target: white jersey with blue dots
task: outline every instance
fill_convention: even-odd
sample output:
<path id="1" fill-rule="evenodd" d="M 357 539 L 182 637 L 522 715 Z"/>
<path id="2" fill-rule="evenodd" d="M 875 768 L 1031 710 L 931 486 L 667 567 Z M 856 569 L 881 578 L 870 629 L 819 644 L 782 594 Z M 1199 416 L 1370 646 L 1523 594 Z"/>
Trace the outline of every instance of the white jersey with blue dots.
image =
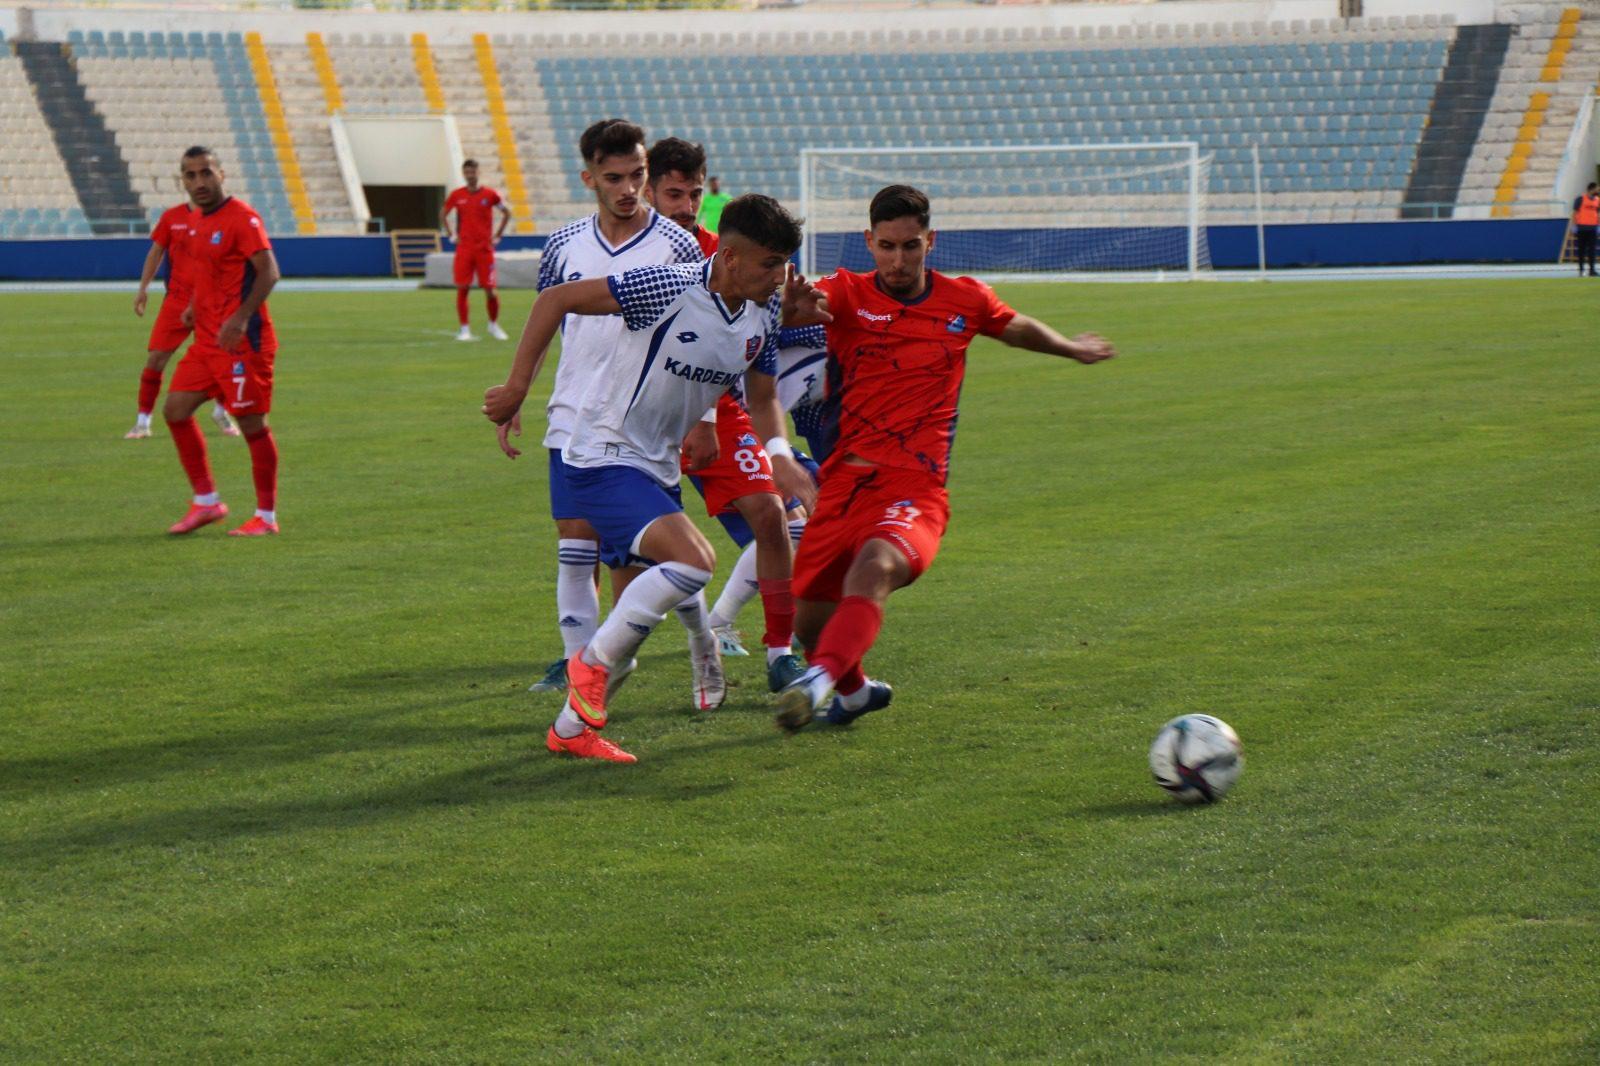
<path id="1" fill-rule="evenodd" d="M 571 467 L 632 466 L 649 474 L 664 487 L 679 483 L 680 444 L 689 431 L 758 359 L 775 360 L 781 314 L 781 292 L 762 305 L 750 301 L 731 309 L 708 286 L 715 257 L 700 264 L 637 268 L 609 278 L 612 292 L 623 311 L 624 332 L 614 347 L 598 354 L 584 381 L 573 430 L 562 455 Z"/>
<path id="2" fill-rule="evenodd" d="M 688 232 L 650 208 L 647 227 L 624 244 L 612 247 L 602 235 L 597 214 L 574 221 L 552 234 L 543 250 L 537 287 L 540 291 L 564 282 L 588 278 L 607 277 L 636 267 L 699 262 L 703 258 L 698 244 Z M 626 331 L 620 316 L 568 316 L 563 323 L 561 352 L 547 412 L 548 428 L 543 443 L 546 448 L 565 448 L 576 418 L 576 401 L 600 353 L 612 350 Z"/>

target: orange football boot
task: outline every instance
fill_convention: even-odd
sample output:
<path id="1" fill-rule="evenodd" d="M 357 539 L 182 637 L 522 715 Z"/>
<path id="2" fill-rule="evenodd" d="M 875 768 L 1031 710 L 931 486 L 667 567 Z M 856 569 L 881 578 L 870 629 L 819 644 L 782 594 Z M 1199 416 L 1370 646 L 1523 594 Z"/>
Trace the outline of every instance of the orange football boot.
<path id="1" fill-rule="evenodd" d="M 279 533 L 279 525 L 274 522 L 268 522 L 259 516 L 253 516 L 245 524 L 229 532 L 229 536 L 241 537 L 275 535 Z"/>
<path id="2" fill-rule="evenodd" d="M 569 657 L 567 661 L 567 705 L 588 725 L 596 729 L 603 728 L 607 722 L 606 701 L 609 671 L 603 666 L 584 663 L 581 652 Z"/>
<path id="3" fill-rule="evenodd" d="M 167 532 L 172 535 L 181 535 L 190 533 L 204 526 L 221 520 L 229 514 L 226 504 L 205 505 L 192 503 L 184 517 L 170 527 Z"/>
<path id="4" fill-rule="evenodd" d="M 625 751 L 590 728 L 571 738 L 561 738 L 551 726 L 547 734 L 547 747 L 551 752 L 568 754 L 580 758 L 595 758 L 620 763 L 629 764 L 637 762 L 636 756 Z"/>

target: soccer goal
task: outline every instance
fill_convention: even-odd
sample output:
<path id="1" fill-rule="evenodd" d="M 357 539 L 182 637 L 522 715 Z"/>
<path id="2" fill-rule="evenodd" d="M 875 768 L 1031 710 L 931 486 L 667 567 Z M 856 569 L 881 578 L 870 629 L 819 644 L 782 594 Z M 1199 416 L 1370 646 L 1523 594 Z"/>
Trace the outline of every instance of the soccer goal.
<path id="1" fill-rule="evenodd" d="M 899 148 L 802 148 L 800 154 L 800 208 L 806 221 L 801 270 L 811 276 L 837 269 L 870 270 L 872 266 L 863 237 L 871 198 L 883 185 L 910 183 L 929 195 L 937 237 L 929 262 L 937 270 L 1001 279 L 1195 278 L 1210 267 L 1205 217 L 1210 160 L 1195 142 Z"/>

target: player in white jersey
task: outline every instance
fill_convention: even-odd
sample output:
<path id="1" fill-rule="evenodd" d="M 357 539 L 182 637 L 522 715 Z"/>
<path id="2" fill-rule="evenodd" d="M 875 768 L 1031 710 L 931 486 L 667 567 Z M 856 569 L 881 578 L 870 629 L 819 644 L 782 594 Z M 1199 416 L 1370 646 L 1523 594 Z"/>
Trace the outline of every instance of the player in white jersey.
<path id="1" fill-rule="evenodd" d="M 543 249 L 537 286 L 540 292 L 563 282 L 608 276 L 637 266 L 699 262 L 702 253 L 693 237 L 648 205 L 643 193 L 647 174 L 644 130 L 622 119 L 608 119 L 592 124 L 580 138 L 584 184 L 596 193 L 597 212 L 556 230 Z M 542 442 L 548 453 L 550 508 L 558 533 L 557 616 L 564 652 L 532 687 L 533 692 L 565 688 L 565 659 L 587 643 L 599 622 L 600 610 L 596 573 L 599 541 L 592 527 L 575 513 L 568 491 L 561 452 L 568 442 L 576 416 L 575 400 L 596 363 L 597 354 L 611 350 L 625 331 L 620 317 L 574 316 L 563 322 L 561 355 L 547 412 L 548 426 Z M 694 655 L 696 706 L 720 703 L 722 687 L 720 657 L 706 649 L 711 640 L 702 637 Z M 694 633 L 708 628 L 698 604 L 692 600 L 679 615 Z M 520 454 L 505 436 L 521 433 L 520 419 L 502 430 L 502 445 L 509 456 Z"/>
<path id="2" fill-rule="evenodd" d="M 774 355 L 785 300 L 805 315 L 816 315 L 817 292 L 798 278 L 784 286 L 789 257 L 800 245 L 800 224 L 769 197 L 748 194 L 729 203 L 721 220 L 722 243 L 716 256 L 697 266 L 642 267 L 609 278 L 566 283 L 541 293 L 531 312 L 507 384 L 487 390 L 483 411 L 497 425 L 513 419 L 541 366 L 546 349 L 564 316 L 622 314 L 627 331 L 587 377 L 576 407 L 578 418 L 562 455 L 575 507 L 598 533 L 602 558 L 609 566 L 644 565 L 583 651 L 568 658 L 568 702 L 546 736 L 550 751 L 621 762 L 637 760 L 598 734 L 608 719 L 606 700 L 610 672 L 630 662 L 643 640 L 683 597 L 700 593 L 711 576 L 715 556 L 710 544 L 683 512 L 679 488 L 679 445 L 694 452 L 715 439 L 715 403 L 761 355 Z"/>

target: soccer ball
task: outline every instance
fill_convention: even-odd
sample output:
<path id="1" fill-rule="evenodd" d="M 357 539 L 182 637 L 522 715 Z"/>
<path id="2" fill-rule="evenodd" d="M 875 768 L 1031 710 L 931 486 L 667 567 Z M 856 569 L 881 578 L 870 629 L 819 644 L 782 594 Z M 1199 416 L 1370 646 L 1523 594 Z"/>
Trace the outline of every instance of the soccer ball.
<path id="1" fill-rule="evenodd" d="M 1202 714 L 1189 714 L 1173 719 L 1163 726 L 1152 743 L 1149 753 L 1150 768 L 1158 785 L 1186 803 L 1210 803 L 1220 799 L 1236 782 L 1243 769 L 1242 747 L 1238 736 L 1228 724 L 1213 716 Z"/>

